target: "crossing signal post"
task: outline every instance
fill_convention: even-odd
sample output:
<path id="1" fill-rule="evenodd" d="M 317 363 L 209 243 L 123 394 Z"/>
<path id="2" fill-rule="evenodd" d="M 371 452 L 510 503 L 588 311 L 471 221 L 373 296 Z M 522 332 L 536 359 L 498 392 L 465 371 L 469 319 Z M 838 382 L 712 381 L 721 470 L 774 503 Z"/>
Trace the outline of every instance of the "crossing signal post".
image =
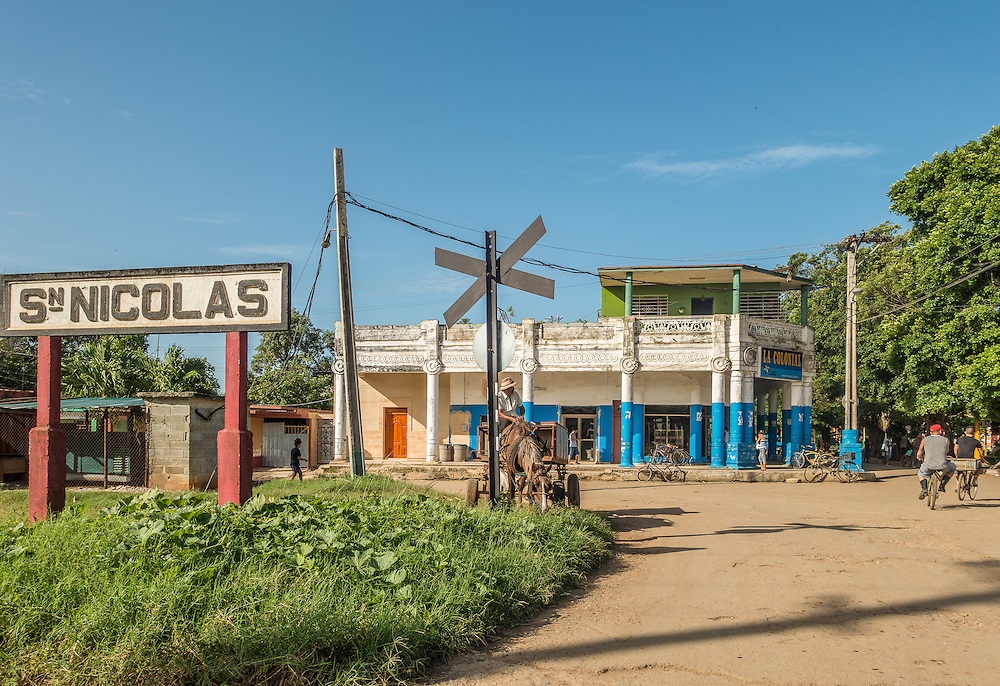
<path id="1" fill-rule="evenodd" d="M 540 215 L 498 258 L 496 248 L 496 231 L 485 233 L 485 261 L 437 248 L 435 252 L 436 265 L 477 277 L 475 281 L 445 313 L 445 323 L 450 327 L 484 296 L 486 300 L 487 390 L 488 421 L 487 442 L 490 505 L 494 508 L 498 502 L 500 473 L 497 451 L 497 384 L 499 344 L 497 313 L 497 285 L 502 284 L 549 298 L 554 298 L 554 280 L 513 269 L 513 267 L 546 232 Z"/>

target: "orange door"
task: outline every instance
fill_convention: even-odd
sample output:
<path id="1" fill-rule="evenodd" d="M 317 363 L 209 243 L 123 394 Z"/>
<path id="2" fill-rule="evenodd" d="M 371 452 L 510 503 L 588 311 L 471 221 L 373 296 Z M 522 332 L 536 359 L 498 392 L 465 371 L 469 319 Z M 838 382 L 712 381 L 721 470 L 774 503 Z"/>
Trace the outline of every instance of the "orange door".
<path id="1" fill-rule="evenodd" d="M 386 408 L 385 413 L 385 453 L 386 457 L 405 459 L 407 455 L 407 430 L 408 416 L 406 408 Z"/>

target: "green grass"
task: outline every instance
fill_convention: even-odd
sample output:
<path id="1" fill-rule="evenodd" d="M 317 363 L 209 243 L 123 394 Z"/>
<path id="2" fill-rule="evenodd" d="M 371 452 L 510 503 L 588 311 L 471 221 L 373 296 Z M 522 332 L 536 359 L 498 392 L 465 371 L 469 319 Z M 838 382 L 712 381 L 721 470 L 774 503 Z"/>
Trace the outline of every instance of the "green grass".
<path id="1" fill-rule="evenodd" d="M 420 676 L 431 663 L 478 644 L 498 628 L 532 614 L 574 584 L 608 554 L 612 535 L 606 520 L 584 511 L 558 508 L 543 515 L 526 509 L 470 510 L 453 500 L 380 477 L 265 483 L 245 507 L 217 508 L 214 495 L 149 493 L 120 500 L 103 493 L 70 494 L 68 511 L 32 528 L 16 522 L 15 509 L 23 522 L 27 496 L 0 491 L 0 683 L 25 684 L 397 684 Z"/>

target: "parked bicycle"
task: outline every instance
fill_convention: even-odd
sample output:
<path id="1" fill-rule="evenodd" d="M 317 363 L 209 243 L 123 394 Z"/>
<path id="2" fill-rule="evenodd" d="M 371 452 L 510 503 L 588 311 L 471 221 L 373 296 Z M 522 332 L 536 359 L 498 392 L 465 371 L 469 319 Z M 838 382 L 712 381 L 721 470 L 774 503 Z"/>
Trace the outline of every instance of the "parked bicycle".
<path id="1" fill-rule="evenodd" d="M 791 463 L 793 467 L 801 469 L 805 467 L 807 463 L 812 463 L 819 455 L 829 455 L 829 453 L 825 453 L 819 450 L 812 445 L 805 444 L 792 454 Z"/>
<path id="2" fill-rule="evenodd" d="M 650 461 L 645 463 L 637 471 L 637 479 L 643 482 L 647 482 L 652 480 L 654 476 L 659 478 L 665 482 L 675 482 L 684 481 L 686 477 L 686 472 L 674 463 L 663 458 L 654 456 Z"/>
<path id="3" fill-rule="evenodd" d="M 652 457 L 661 459 L 668 462 L 678 465 L 685 465 L 690 463 L 691 457 L 689 453 L 683 449 L 663 442 L 656 442 L 654 446 Z"/>
<path id="4" fill-rule="evenodd" d="M 811 483 L 820 482 L 826 479 L 828 475 L 832 475 L 843 483 L 860 480 L 862 471 L 851 457 L 818 452 L 806 457 L 806 465 L 803 476 L 805 481 Z"/>

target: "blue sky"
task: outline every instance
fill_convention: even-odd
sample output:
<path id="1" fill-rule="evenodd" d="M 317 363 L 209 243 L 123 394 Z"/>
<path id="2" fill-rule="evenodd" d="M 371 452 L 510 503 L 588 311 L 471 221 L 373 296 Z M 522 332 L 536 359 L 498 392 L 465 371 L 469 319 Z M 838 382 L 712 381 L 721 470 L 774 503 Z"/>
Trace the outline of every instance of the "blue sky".
<path id="1" fill-rule="evenodd" d="M 540 214 L 549 232 L 529 256 L 587 271 L 610 265 L 744 262 L 769 267 L 892 218 L 885 191 L 913 165 L 983 134 L 1000 122 L 1000 4 L 984 2 L 504 2 L 257 2 L 5 2 L 0 3 L 0 272 L 13 273 L 281 261 L 293 264 L 293 304 L 301 308 L 309 291 L 332 187 L 332 149 L 344 148 L 347 189 L 365 203 L 464 239 L 481 242 L 485 230 L 497 230 L 501 249 Z M 433 266 L 433 247 L 472 251 L 353 207 L 349 209 L 356 318 L 359 323 L 413 323 L 441 315 L 472 279 Z M 555 302 L 502 289 L 500 301 L 521 316 L 595 320 L 599 301 L 596 279 L 528 267 L 557 281 Z M 328 329 L 338 317 L 333 251 L 326 254 L 313 309 L 313 323 Z M 181 336 L 188 353 L 208 356 L 222 372 L 221 335 Z M 470 316 L 483 321 L 481 303 Z"/>

